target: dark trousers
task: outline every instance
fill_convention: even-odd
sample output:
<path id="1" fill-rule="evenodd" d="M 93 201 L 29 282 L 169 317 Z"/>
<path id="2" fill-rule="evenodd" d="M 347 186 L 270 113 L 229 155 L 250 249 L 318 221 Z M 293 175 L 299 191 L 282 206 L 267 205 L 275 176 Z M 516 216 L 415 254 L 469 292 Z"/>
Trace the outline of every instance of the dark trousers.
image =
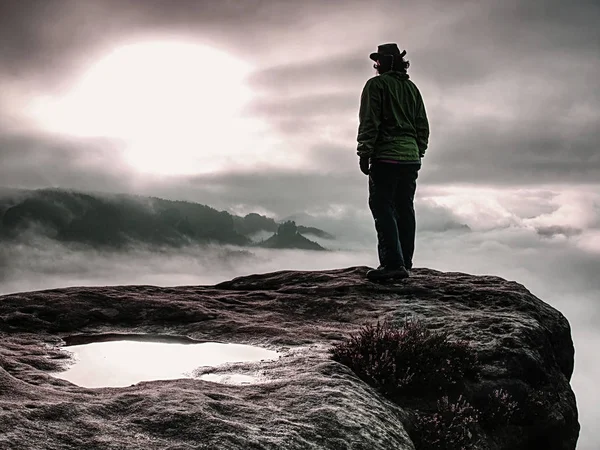
<path id="1" fill-rule="evenodd" d="M 369 206 L 373 215 L 378 239 L 378 252 L 380 264 L 385 267 L 394 268 L 401 266 L 411 270 L 415 244 L 416 221 L 414 207 L 414 198 L 416 190 L 416 182 L 421 164 L 397 164 L 374 161 L 371 165 L 369 179 Z"/>

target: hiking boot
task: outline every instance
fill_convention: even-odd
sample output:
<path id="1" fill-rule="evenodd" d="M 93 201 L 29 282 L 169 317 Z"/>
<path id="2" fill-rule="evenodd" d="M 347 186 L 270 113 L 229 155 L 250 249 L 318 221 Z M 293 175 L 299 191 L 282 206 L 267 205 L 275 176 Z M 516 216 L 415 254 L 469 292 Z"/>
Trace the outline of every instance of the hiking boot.
<path id="1" fill-rule="evenodd" d="M 383 266 L 379 266 L 377 269 L 373 269 L 368 271 L 366 275 L 370 281 L 399 280 L 408 278 L 410 275 L 408 271 L 402 266 L 395 268 L 387 268 Z"/>

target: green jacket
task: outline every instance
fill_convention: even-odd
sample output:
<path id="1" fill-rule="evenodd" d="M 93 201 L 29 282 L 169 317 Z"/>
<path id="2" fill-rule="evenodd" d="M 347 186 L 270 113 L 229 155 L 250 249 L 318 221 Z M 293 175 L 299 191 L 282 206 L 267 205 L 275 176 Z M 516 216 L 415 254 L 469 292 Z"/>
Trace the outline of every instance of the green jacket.
<path id="1" fill-rule="evenodd" d="M 359 114 L 358 145 L 357 152 L 359 156 L 375 159 L 388 159 L 402 161 L 419 161 L 424 155 L 428 145 L 429 133 L 429 125 L 422 97 L 417 87 L 409 78 L 408 74 L 395 71 L 390 71 L 368 80 L 362 92 Z"/>

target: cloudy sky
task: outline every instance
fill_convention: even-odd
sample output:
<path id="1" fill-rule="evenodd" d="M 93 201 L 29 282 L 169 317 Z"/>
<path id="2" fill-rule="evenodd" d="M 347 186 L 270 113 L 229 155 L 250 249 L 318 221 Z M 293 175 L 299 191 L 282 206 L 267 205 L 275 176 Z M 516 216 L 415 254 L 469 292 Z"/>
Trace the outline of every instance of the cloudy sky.
<path id="1" fill-rule="evenodd" d="M 591 426 L 599 420 L 600 391 L 594 388 L 600 369 L 592 360 L 600 340 L 600 280 L 600 81 L 600 3 L 596 0 L 424 0 L 420 1 L 112 0 L 0 0 L 0 187 L 38 188 L 51 186 L 105 192 L 126 192 L 195 201 L 240 214 L 256 211 L 280 219 L 294 214 L 339 236 L 341 252 L 320 263 L 305 254 L 265 259 L 259 269 L 336 267 L 358 264 L 375 265 L 374 231 L 367 207 L 367 179 L 358 171 L 356 151 L 357 110 L 362 86 L 375 73 L 368 56 L 380 43 L 397 42 L 412 63 L 408 72 L 423 94 L 431 125 L 431 143 L 418 179 L 417 210 L 420 232 L 414 264 L 441 269 L 495 274 L 519 281 L 560 310 L 571 320 L 578 353 L 574 387 L 579 396 L 583 428 L 580 449 L 595 449 L 600 441 Z M 65 256 L 59 272 L 43 279 L 62 248 L 37 246 L 33 255 L 22 256 L 21 276 L 5 277 L 1 292 L 85 282 L 153 282 L 160 284 L 216 281 L 247 272 L 248 266 L 225 264 L 207 278 L 199 278 L 191 254 L 158 260 L 143 273 L 113 269 L 131 267 L 121 256 L 93 255 L 83 275 L 81 260 Z M 0 255 L 18 261 L 17 249 Z M 140 249 L 140 261 L 150 260 Z"/>

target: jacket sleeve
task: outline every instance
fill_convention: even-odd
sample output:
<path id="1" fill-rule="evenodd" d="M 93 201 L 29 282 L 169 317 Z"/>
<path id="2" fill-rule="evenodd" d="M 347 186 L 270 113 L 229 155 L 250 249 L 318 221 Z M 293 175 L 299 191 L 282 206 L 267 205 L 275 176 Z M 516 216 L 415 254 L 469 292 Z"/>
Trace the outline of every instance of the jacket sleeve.
<path id="1" fill-rule="evenodd" d="M 416 139 L 420 155 L 422 158 L 425 154 L 425 152 L 428 147 L 429 135 L 430 134 L 429 125 L 424 103 L 419 92 L 417 100 L 417 107 L 415 121 L 417 138 Z"/>
<path id="2" fill-rule="evenodd" d="M 375 143 L 377 139 L 381 122 L 381 114 L 383 95 L 382 89 L 376 79 L 370 79 L 366 84 L 362 92 L 359 113 L 359 124 L 357 142 L 358 140 L 357 154 L 361 157 L 371 157 L 374 152 Z"/>

